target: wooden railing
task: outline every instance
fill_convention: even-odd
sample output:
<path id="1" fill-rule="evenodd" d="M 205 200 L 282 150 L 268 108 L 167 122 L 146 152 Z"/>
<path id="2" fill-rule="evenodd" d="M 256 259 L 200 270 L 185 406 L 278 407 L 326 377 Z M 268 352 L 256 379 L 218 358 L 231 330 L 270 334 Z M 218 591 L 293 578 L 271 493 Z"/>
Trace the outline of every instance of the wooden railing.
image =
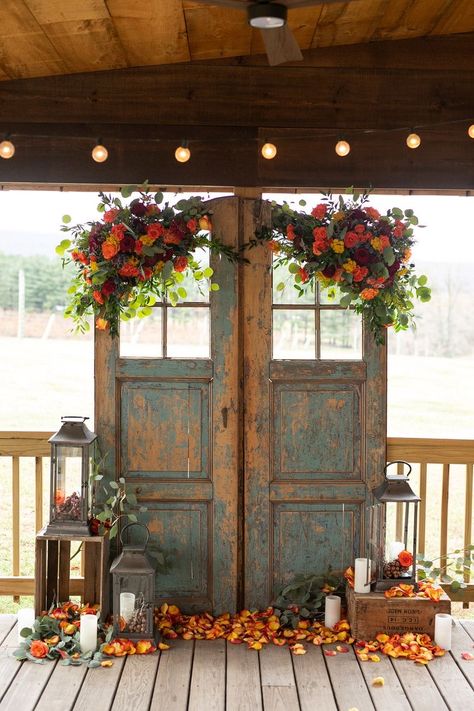
<path id="1" fill-rule="evenodd" d="M 425 555 L 427 551 L 427 508 L 433 493 L 433 488 L 430 484 L 430 476 L 434 476 L 434 467 L 441 468 L 441 493 L 439 509 L 439 539 L 438 552 L 441 570 L 446 570 L 445 564 L 447 555 L 453 552 L 453 548 L 460 549 L 465 548 L 473 543 L 472 531 L 473 513 L 473 482 L 474 440 L 445 440 L 421 438 L 388 438 L 387 443 L 387 461 L 405 460 L 414 465 L 419 465 L 419 494 L 421 499 L 419 513 L 418 550 Z M 465 486 L 463 508 L 463 544 L 453 545 L 449 535 L 449 511 L 450 483 L 452 483 L 452 468 L 456 465 L 464 466 Z M 474 602 L 474 584 L 470 584 L 472 570 L 464 572 L 464 581 L 468 587 L 456 594 L 449 590 L 450 599 L 463 602 L 465 606 L 470 602 Z M 402 540 L 401 510 L 396 522 L 397 540 Z"/>
<path id="2" fill-rule="evenodd" d="M 449 534 L 449 496 L 453 465 L 463 465 L 465 469 L 464 520 L 463 546 L 469 546 L 472 542 L 474 441 L 406 438 L 389 438 L 387 442 L 387 461 L 404 460 L 419 466 L 419 493 L 421 497 L 419 525 L 419 551 L 426 553 L 427 511 L 433 494 L 430 479 L 434 465 L 442 467 L 442 486 L 439 523 L 439 554 L 443 559 L 456 546 L 452 546 Z M 11 523 L 12 563 L 11 576 L 0 576 L 0 596 L 32 595 L 34 591 L 34 577 L 21 576 L 20 526 L 22 507 L 20 493 L 21 459 L 34 458 L 35 514 L 35 530 L 39 531 L 43 525 L 43 504 L 44 488 L 50 484 L 43 481 L 43 462 L 50 456 L 49 432 L 0 432 L 0 462 L 10 459 L 12 519 Z M 470 574 L 466 572 L 464 578 L 469 588 L 454 596 L 450 592 L 452 599 L 464 602 L 474 602 L 474 585 L 470 584 Z M 402 519 L 397 521 L 397 540 L 401 539 Z M 9 535 L 4 529 L 3 535 Z"/>

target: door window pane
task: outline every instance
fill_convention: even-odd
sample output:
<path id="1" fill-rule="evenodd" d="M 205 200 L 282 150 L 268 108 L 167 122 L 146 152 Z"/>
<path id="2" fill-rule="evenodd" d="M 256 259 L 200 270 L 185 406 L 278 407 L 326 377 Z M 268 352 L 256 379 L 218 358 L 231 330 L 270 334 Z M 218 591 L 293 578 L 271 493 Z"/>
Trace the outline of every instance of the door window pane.
<path id="1" fill-rule="evenodd" d="M 349 310 L 323 309 L 320 312 L 320 355 L 321 359 L 333 359 L 337 360 L 346 359 L 362 359 L 362 328 L 360 316 L 354 312 Z"/>
<path id="2" fill-rule="evenodd" d="M 210 323 L 208 307 L 177 307 L 167 309 L 167 356 L 179 358 L 210 358 Z"/>
<path id="3" fill-rule="evenodd" d="M 314 310 L 304 310 L 300 309 L 286 310 L 282 310 L 278 309 L 273 311 L 273 359 L 315 359 L 315 314 Z"/>
<path id="4" fill-rule="evenodd" d="M 154 307 L 151 315 L 141 319 L 136 318 L 129 321 L 121 321 L 120 328 L 120 357 L 152 357 L 159 358 L 163 356 L 162 335 L 162 313 L 163 309 L 160 307 Z"/>

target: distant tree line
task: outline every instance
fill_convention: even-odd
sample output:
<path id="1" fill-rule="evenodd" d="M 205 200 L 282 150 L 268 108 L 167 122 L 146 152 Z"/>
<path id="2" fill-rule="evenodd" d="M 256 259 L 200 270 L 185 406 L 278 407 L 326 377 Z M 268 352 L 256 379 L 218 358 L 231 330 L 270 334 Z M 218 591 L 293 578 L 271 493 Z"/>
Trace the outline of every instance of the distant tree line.
<path id="1" fill-rule="evenodd" d="M 18 306 L 18 291 L 19 271 L 23 269 L 25 276 L 25 307 L 27 311 L 32 312 L 52 311 L 58 306 L 63 307 L 67 299 L 67 290 L 70 285 L 72 272 L 69 268 L 64 271 L 59 258 L 50 258 L 46 256 L 25 256 L 7 255 L 0 253 L 0 309 L 16 310 Z"/>

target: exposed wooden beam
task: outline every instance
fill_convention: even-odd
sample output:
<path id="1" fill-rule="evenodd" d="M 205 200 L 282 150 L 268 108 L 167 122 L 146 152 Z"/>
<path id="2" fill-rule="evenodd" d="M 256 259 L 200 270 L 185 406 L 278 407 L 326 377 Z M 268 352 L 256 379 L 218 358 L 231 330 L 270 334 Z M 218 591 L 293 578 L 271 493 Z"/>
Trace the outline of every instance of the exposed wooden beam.
<path id="1" fill-rule="evenodd" d="M 218 185 L 292 187 L 371 185 L 383 189 L 429 189 L 472 190 L 474 145 L 465 132 L 474 117 L 474 34 L 462 36 L 380 43 L 314 51 L 299 66 L 271 67 L 231 61 L 184 64 L 64 76 L 0 82 L 0 132 L 11 132 L 18 149 L 13 160 L 0 161 L 0 183 L 121 183 L 148 180 L 162 185 Z M 91 144 L 100 136 L 109 149 L 110 159 L 101 166 L 90 161 Z M 191 142 L 192 157 L 188 164 L 178 165 L 172 156 L 177 143 L 184 137 Z M 264 162 L 257 147 L 267 137 L 278 143 L 278 158 Z M 334 145 L 340 132 L 345 132 L 353 147 L 349 157 L 341 159 L 334 154 Z M 406 133 L 411 126 L 421 126 L 422 147 L 412 152 L 404 144 Z"/>

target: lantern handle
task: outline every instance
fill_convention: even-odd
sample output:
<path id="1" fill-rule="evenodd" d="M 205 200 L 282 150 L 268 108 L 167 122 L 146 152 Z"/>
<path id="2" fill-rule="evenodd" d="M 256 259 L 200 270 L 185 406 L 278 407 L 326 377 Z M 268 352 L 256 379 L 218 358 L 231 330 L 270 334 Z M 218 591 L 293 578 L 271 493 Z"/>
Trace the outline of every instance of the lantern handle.
<path id="1" fill-rule="evenodd" d="M 412 470 L 412 466 L 407 462 L 403 460 L 394 460 L 394 461 L 387 463 L 385 467 L 384 468 L 383 472 L 386 478 L 388 478 L 388 472 L 387 474 L 388 467 L 389 467 L 394 464 L 399 464 L 406 465 L 408 468 L 408 472 L 407 474 L 399 475 L 401 474 L 392 475 L 393 478 L 396 478 L 402 476 L 406 477 L 408 479 L 410 475 Z"/>
<path id="2" fill-rule="evenodd" d="M 149 530 L 147 526 L 139 522 L 128 522 L 122 529 L 120 533 L 120 541 L 123 546 L 124 542 L 122 536 L 126 529 L 132 526 L 139 526 L 145 529 L 147 534 L 147 535 L 144 546 L 146 548 L 150 538 L 150 534 Z"/>

